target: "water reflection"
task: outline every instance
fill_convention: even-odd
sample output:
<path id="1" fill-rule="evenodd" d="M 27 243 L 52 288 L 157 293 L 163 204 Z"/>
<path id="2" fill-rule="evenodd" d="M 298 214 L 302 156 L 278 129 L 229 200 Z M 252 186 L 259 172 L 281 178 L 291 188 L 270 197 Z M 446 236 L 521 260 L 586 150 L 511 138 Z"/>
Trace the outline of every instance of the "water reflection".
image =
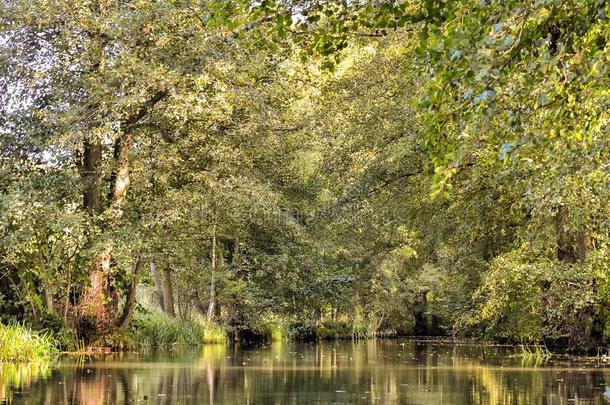
<path id="1" fill-rule="evenodd" d="M 0 367 L 0 404 L 82 404 L 86 405 L 143 403 L 148 404 L 301 404 L 305 403 L 420 404 L 605 404 L 606 381 L 610 378 L 610 371 L 592 363 L 571 364 L 566 360 L 555 360 L 543 367 L 529 367 L 507 347 L 388 340 L 382 341 L 299 344 L 280 343 L 258 348 L 242 348 L 218 345 L 207 346 L 195 352 L 136 354 L 116 354 L 80 360 L 65 359 L 54 364 L 37 364 L 24 366 L 4 365 Z"/>

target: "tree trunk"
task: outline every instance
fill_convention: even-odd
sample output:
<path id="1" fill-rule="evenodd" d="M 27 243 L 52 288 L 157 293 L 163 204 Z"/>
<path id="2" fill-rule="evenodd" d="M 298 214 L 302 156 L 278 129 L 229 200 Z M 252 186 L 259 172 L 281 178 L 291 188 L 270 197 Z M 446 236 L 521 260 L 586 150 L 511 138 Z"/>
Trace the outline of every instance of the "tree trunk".
<path id="1" fill-rule="evenodd" d="M 223 269 L 225 265 L 225 254 L 224 245 L 221 239 L 220 248 L 220 249 L 218 253 L 218 265 L 220 269 Z M 214 315 L 216 319 L 220 319 L 222 310 L 221 303 L 216 298 L 215 303 L 215 308 Z M 216 291 L 215 294 L 216 296 Z"/>
<path id="2" fill-rule="evenodd" d="M 593 247 L 593 242 L 590 233 L 586 229 L 584 225 L 582 225 L 579 230 L 577 235 L 578 249 L 578 257 L 580 262 L 585 262 L 587 258 L 588 253 Z"/>
<path id="3" fill-rule="evenodd" d="M 163 310 L 165 309 L 164 305 L 163 290 L 162 283 L 157 271 L 157 266 L 154 258 L 150 263 L 150 271 L 154 284 L 161 309 Z"/>
<path id="4" fill-rule="evenodd" d="M 441 324 L 441 320 L 438 315 L 433 314 L 431 317 L 430 324 L 430 334 L 437 336 L 442 335 Z"/>
<path id="5" fill-rule="evenodd" d="M 230 295 L 230 301 L 227 306 L 227 319 L 229 324 L 233 325 L 237 323 L 238 311 L 236 303 L 238 298 L 233 294 Z M 232 270 L 238 272 L 241 262 L 240 251 L 240 240 L 239 236 L 235 236 L 233 243 L 233 251 L 231 259 Z"/>
<path id="6" fill-rule="evenodd" d="M 557 238 L 557 257 L 559 261 L 567 263 L 585 262 L 588 252 L 591 248 L 592 244 L 591 238 L 586 229 L 584 223 L 580 225 L 576 232 L 566 224 L 567 220 L 564 207 L 558 207 L 555 219 L 555 223 Z"/>
<path id="7" fill-rule="evenodd" d="M 207 315 L 207 323 L 210 323 L 212 319 L 214 314 L 215 300 L 215 282 L 216 260 L 216 224 L 213 228 L 212 244 L 211 267 L 210 293 Z"/>
<path id="8" fill-rule="evenodd" d="M 559 261 L 567 263 L 576 263 L 579 258 L 579 246 L 577 246 L 577 242 L 573 232 L 569 228 L 564 207 L 558 206 L 555 218 L 555 223 L 557 238 L 557 257 Z"/>
<path id="9" fill-rule="evenodd" d="M 63 315 L 63 319 L 65 325 L 66 323 L 67 326 L 68 320 L 68 315 L 70 307 L 70 294 L 72 286 L 72 265 L 68 263 L 68 277 L 65 296 L 64 298 Z"/>
<path id="10" fill-rule="evenodd" d="M 102 207 L 100 189 L 102 178 L 102 146 L 99 141 L 92 141 L 85 139 L 83 147 L 82 162 L 80 165 L 80 172 L 83 183 L 83 206 L 88 212 L 95 213 L 101 213 Z"/>
<path id="11" fill-rule="evenodd" d="M 129 176 L 129 154 L 132 144 L 132 134 L 143 117 L 160 101 L 167 95 L 167 90 L 159 90 L 130 116 L 120 124 L 120 131 L 114 145 L 113 160 L 113 170 L 111 174 L 107 208 L 112 207 L 116 209 L 108 227 L 122 216 L 122 207 L 125 202 L 130 181 Z M 95 325 L 97 333 L 103 333 L 114 324 L 118 300 L 118 293 L 112 287 L 109 272 L 112 260 L 112 249 L 108 247 L 93 259 L 90 275 L 90 284 L 83 295 L 81 303 L 82 315 L 88 316 Z M 102 144 L 97 140 L 85 139 L 82 158 L 79 167 L 84 185 L 83 192 L 83 203 L 85 210 L 91 213 L 98 214 L 103 212 L 101 193 L 102 173 L 103 163 Z"/>
<path id="12" fill-rule="evenodd" d="M 112 172 L 110 180 L 110 186 L 108 200 L 118 210 L 116 215 L 120 217 L 121 215 L 120 209 L 126 200 L 127 192 L 130 184 L 129 169 L 129 152 L 133 142 L 131 134 L 127 133 L 119 136 L 116 140 L 114 146 L 113 157 L 115 166 Z"/>
<path id="13" fill-rule="evenodd" d="M 162 278 L 163 300 L 163 309 L 165 314 L 173 317 L 176 315 L 174 297 L 172 284 L 171 277 L 171 269 L 169 263 L 169 258 L 167 253 L 163 253 L 161 264 L 162 270 Z M 162 232 L 164 242 L 167 237 L 169 231 L 167 226 L 163 224 Z"/>
<path id="14" fill-rule="evenodd" d="M 42 283 L 44 291 L 45 303 L 47 313 L 51 314 L 55 313 L 52 291 L 49 278 L 50 278 L 49 270 L 44 256 L 39 250 L 38 255 L 42 277 Z"/>
<path id="15" fill-rule="evenodd" d="M 427 311 L 427 299 L 428 291 L 421 291 L 416 294 L 416 297 L 413 310 L 413 315 L 415 323 L 414 333 L 417 335 L 426 335 L 428 332 L 428 323 L 426 311 Z"/>
<path id="16" fill-rule="evenodd" d="M 115 298 L 110 286 L 108 273 L 110 268 L 111 260 L 111 251 L 108 247 L 94 259 L 92 269 L 89 276 L 90 284 L 83 296 L 81 302 L 83 311 L 83 315 L 95 318 L 96 328 L 98 333 L 103 332 L 114 320 L 114 314 L 112 310 Z"/>
<path id="17" fill-rule="evenodd" d="M 173 292 L 171 278 L 171 270 L 166 262 L 162 271 L 162 279 L 164 311 L 167 315 L 171 316 L 175 316 L 174 303 Z"/>
<path id="18" fill-rule="evenodd" d="M 232 263 L 236 269 L 239 267 L 241 263 L 240 250 L 240 239 L 237 235 L 234 239 L 234 248 L 232 260 Z"/>
<path id="19" fill-rule="evenodd" d="M 142 254 L 138 253 L 133 264 L 132 269 L 132 279 L 129 286 L 128 290 L 125 304 L 117 325 L 121 331 L 126 331 L 132 318 L 135 307 L 136 300 L 137 286 L 139 280 L 139 276 L 142 265 L 142 260 L 141 255 Z"/>
<path id="20" fill-rule="evenodd" d="M 98 331 L 104 328 L 106 323 L 111 317 L 108 304 L 111 294 L 109 288 L 108 272 L 111 258 L 109 248 L 94 257 L 89 275 L 90 282 L 81 299 L 81 316 L 88 316 L 97 318 L 96 322 Z M 83 186 L 83 207 L 89 213 L 95 215 L 101 214 L 103 210 L 100 190 L 102 179 L 102 144 L 97 140 L 84 139 L 82 159 L 79 167 Z"/>
<path id="21" fill-rule="evenodd" d="M 567 222 L 569 219 L 563 206 L 558 206 L 555 218 L 555 222 L 557 242 L 557 257 L 560 262 L 567 263 L 585 263 L 589 251 L 593 245 L 593 241 L 582 218 L 577 230 Z M 592 348 L 600 344 L 599 339 L 593 336 L 595 319 L 596 319 L 595 309 L 592 304 L 580 309 L 577 313 L 572 315 L 574 321 L 569 334 L 569 345 L 574 347 L 585 348 Z M 597 288 L 595 277 L 590 282 L 591 291 L 595 292 Z"/>
<path id="22" fill-rule="evenodd" d="M 83 296 L 82 303 L 83 311 L 82 315 L 89 316 L 96 325 L 96 333 L 102 333 L 115 323 L 116 311 L 118 304 L 118 293 L 111 286 L 109 271 L 112 260 L 112 251 L 111 247 L 107 247 L 93 259 L 89 280 L 90 284 Z M 84 205 L 86 210 L 99 215 L 103 210 L 100 193 L 102 158 L 101 145 L 97 142 L 93 143 L 85 142 L 85 151 L 83 159 L 83 174 L 85 178 Z M 119 206 L 124 202 L 129 183 L 128 176 L 128 150 L 131 137 L 127 135 L 120 135 L 115 144 L 114 158 L 116 167 L 111 178 L 110 187 L 113 191 L 108 200 L 109 205 L 115 203 Z M 118 219 L 122 214 L 118 211 L 113 219 Z M 116 173 L 121 173 L 119 177 Z"/>

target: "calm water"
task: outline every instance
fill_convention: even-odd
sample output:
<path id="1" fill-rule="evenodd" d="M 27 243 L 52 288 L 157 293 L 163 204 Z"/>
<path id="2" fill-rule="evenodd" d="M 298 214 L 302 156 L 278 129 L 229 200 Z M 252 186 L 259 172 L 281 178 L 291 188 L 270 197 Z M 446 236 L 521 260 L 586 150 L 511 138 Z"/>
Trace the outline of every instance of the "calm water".
<path id="1" fill-rule="evenodd" d="M 428 404 L 609 404 L 605 399 L 606 385 L 610 386 L 610 368 L 601 367 L 595 362 L 577 362 L 566 359 L 555 359 L 542 366 L 527 363 L 509 347 L 421 342 L 409 340 L 388 340 L 361 342 L 338 342 L 311 344 L 280 343 L 258 348 L 240 348 L 220 346 L 207 346 L 197 351 L 142 354 L 116 354 L 84 359 L 65 358 L 53 364 L 38 364 L 20 367 L 3 365 L 0 369 L 0 404 L 187 404 Z"/>

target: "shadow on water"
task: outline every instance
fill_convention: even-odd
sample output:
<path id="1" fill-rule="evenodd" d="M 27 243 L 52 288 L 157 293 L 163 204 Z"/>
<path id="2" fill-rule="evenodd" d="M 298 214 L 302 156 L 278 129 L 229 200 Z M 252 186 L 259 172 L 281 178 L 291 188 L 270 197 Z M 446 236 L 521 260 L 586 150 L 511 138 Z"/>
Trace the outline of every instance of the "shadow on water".
<path id="1" fill-rule="evenodd" d="M 212 344 L 195 351 L 136 354 L 121 353 L 83 359 L 65 358 L 53 364 L 0 365 L 0 403 L 5 404 L 164 404 L 301 404 L 305 403 L 418 404 L 610 404 L 605 398 L 606 383 L 610 378 L 610 370 L 593 363 L 576 363 L 566 359 L 552 359 L 545 366 L 533 367 L 523 362 L 516 349 L 503 346 L 392 340 L 326 342 L 312 344 L 278 343 L 263 347 L 243 348 Z"/>

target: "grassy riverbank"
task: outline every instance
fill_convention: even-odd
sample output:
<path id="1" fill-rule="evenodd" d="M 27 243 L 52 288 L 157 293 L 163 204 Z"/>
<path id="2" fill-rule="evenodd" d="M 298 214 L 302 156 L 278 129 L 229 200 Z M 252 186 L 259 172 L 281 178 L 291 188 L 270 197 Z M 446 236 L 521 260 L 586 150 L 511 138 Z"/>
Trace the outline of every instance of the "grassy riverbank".
<path id="1" fill-rule="evenodd" d="M 160 313 L 150 313 L 137 319 L 132 338 L 133 342 L 130 346 L 137 348 L 170 348 L 176 346 L 197 346 L 203 344 L 213 344 L 226 343 L 233 340 L 250 343 L 261 342 L 272 342 L 292 340 L 324 340 L 347 339 L 365 339 L 377 337 L 386 337 L 396 335 L 391 331 L 378 332 L 373 326 L 364 323 L 333 320 L 328 320 L 313 324 L 301 324 L 275 319 L 267 320 L 259 324 L 247 327 L 232 328 L 226 325 L 208 324 L 200 316 L 189 320 L 184 320 L 177 317 L 169 317 Z"/>
<path id="2" fill-rule="evenodd" d="M 51 358 L 59 353 L 58 347 L 58 343 L 49 333 L 43 333 L 33 330 L 29 327 L 18 324 L 12 324 L 6 325 L 0 324 L 0 362 L 21 362 L 43 360 Z"/>
<path id="3" fill-rule="evenodd" d="M 315 325 L 300 325 L 277 321 L 265 323 L 251 329 L 244 328 L 236 331 L 222 325 L 208 324 L 200 316 L 186 321 L 177 317 L 170 317 L 160 313 L 151 313 L 137 317 L 132 330 L 124 334 L 112 335 L 112 339 L 105 342 L 100 341 L 88 346 L 83 343 L 67 345 L 60 337 L 47 332 L 37 331 L 27 326 L 14 323 L 7 325 L 0 324 L 0 364 L 10 364 L 42 361 L 52 359 L 62 353 L 87 354 L 113 351 L 166 350 L 182 347 L 194 347 L 212 344 L 224 344 L 232 342 L 255 343 L 289 341 L 343 340 L 347 339 L 358 340 L 393 337 L 398 336 L 391 331 L 378 331 L 359 323 L 350 323 L 346 321 L 329 320 L 319 322 Z M 537 365 L 543 364 L 553 355 L 546 346 L 534 345 L 521 345 L 521 356 L 525 362 Z M 445 338 L 422 338 L 437 342 Z M 561 348 L 557 348 L 557 353 L 564 352 Z M 454 338 L 449 338 L 449 342 L 455 342 Z M 466 342 L 482 342 L 476 340 Z M 506 342 L 507 347 L 512 345 Z"/>
<path id="4" fill-rule="evenodd" d="M 192 320 L 185 320 L 175 317 L 169 317 L 162 314 L 153 313 L 144 316 L 138 320 L 135 332 L 135 342 L 136 346 L 146 348 L 168 348 L 174 346 L 195 346 L 203 344 L 213 344 L 226 343 L 228 340 L 228 335 L 226 329 L 214 324 L 206 324 L 202 319 L 196 318 Z"/>

